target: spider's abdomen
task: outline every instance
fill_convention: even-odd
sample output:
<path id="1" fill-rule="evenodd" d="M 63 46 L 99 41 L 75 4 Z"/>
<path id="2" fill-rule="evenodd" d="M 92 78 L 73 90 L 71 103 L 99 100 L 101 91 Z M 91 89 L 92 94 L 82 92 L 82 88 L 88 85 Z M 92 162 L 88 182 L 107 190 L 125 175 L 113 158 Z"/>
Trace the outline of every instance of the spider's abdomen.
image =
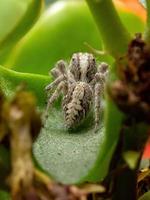
<path id="1" fill-rule="evenodd" d="M 83 82 L 77 82 L 76 84 L 72 84 L 72 85 L 69 90 L 67 95 L 64 98 L 63 103 L 63 107 L 65 119 L 65 121 L 67 128 L 74 128 L 80 124 L 81 122 L 86 116 L 89 111 L 92 101 L 92 90 L 90 86 L 87 83 Z"/>

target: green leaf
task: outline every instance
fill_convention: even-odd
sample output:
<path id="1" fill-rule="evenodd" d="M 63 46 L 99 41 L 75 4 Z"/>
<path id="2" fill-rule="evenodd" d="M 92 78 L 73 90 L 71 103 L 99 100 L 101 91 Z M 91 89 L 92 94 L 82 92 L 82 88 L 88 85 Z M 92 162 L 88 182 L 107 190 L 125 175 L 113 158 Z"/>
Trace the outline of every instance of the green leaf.
<path id="1" fill-rule="evenodd" d="M 118 58 L 123 55 L 127 49 L 129 41 L 130 41 L 131 37 L 128 31 L 123 24 L 116 11 L 112 1 L 110 0 L 102 0 L 98 1 L 92 0 L 86 0 L 92 13 L 96 23 L 97 23 L 98 30 L 99 30 L 102 37 L 103 42 L 106 49 L 114 58 Z M 114 44 L 114 38 L 116 38 L 117 36 L 117 41 L 116 39 Z M 113 22 L 113 25 L 110 24 Z"/>
<path id="2" fill-rule="evenodd" d="M 0 3 L 0 42 L 2 42 L 10 32 L 14 29 L 21 19 L 26 11 L 27 7 L 30 2 L 30 0 L 25 1 L 19 0 L 1 0 Z"/>
<path id="3" fill-rule="evenodd" d="M 105 119 L 105 125 L 102 118 L 98 132 L 94 133 L 92 117 L 89 117 L 82 127 L 78 131 L 74 132 L 68 132 L 65 128 L 62 112 L 60 107 L 53 108 L 49 113 L 49 117 L 46 124 L 36 142 L 33 149 L 34 155 L 42 167 L 47 172 L 58 181 L 67 184 L 87 182 L 86 181 L 92 182 L 96 182 L 102 180 L 107 174 L 109 169 L 109 165 L 117 143 L 118 142 L 120 126 L 121 115 L 117 108 L 114 105 L 113 106 L 109 98 L 108 102 L 110 102 L 106 108 L 104 119 Z M 114 112 L 116 116 L 114 121 Z M 106 132 L 104 127 L 107 127 Z M 109 111 L 110 115 L 107 115 Z"/>
<path id="4" fill-rule="evenodd" d="M 17 42 L 24 36 L 27 31 L 31 28 L 38 18 L 41 12 L 41 9 L 43 4 L 43 0 L 27 0 L 26 10 L 20 19 L 20 20 L 17 21 L 15 26 L 12 29 L 2 41 L 0 41 L 0 61 L 1 65 L 7 58 L 10 53 L 11 50 L 16 43 Z M 25 3 L 25 2 L 25 1 L 20 1 L 18 0 L 23 7 Z M 2 18 L 3 22 L 5 20 L 4 17 Z M 7 12 L 9 11 L 5 11 L 5 15 Z M 13 12 L 14 14 L 14 11 Z M 9 24 L 8 25 L 9 27 Z"/>
<path id="5" fill-rule="evenodd" d="M 62 111 L 59 106 L 58 110 L 54 108 L 49 112 L 49 117 L 44 128 L 43 129 L 34 146 L 34 155 L 42 168 L 50 174 L 54 179 L 65 184 L 84 182 L 85 180 L 89 180 L 87 176 L 95 176 L 92 181 L 96 181 L 99 174 L 94 175 L 89 174 L 90 170 L 94 167 L 100 150 L 103 144 L 104 140 L 104 131 L 103 122 L 101 122 L 101 126 L 97 134 L 94 131 L 93 124 L 91 118 L 85 122 L 84 126 L 76 132 L 68 132 L 66 128 L 64 123 Z M 100 169 L 102 168 L 98 165 L 97 166 L 99 169 L 99 173 L 103 173 Z"/>
<path id="6" fill-rule="evenodd" d="M 143 33 L 145 28 L 145 24 L 142 19 L 138 16 L 130 12 L 129 12 L 122 10 L 118 10 L 118 13 L 121 20 L 124 25 L 130 33 L 133 38 L 135 34 L 141 32 L 139 33 Z"/>
<path id="7" fill-rule="evenodd" d="M 24 38 L 16 47 L 12 52 L 10 58 L 4 65 L 14 69 L 18 71 L 45 74 L 49 71 L 49 67 L 53 66 L 60 59 L 69 60 L 73 53 L 81 51 L 85 52 L 89 50 L 83 43 L 86 42 L 96 49 L 102 49 L 101 38 L 95 23 L 87 6 L 84 1 L 71 0 L 67 1 L 59 1 L 53 4 L 48 8 L 35 26 Z M 141 33 L 144 29 L 144 24 L 142 20 L 137 16 L 118 7 L 119 16 L 121 17 L 121 21 L 132 34 L 140 31 Z M 101 55 L 99 58 L 100 61 L 108 61 L 108 59 Z M 112 46 L 112 48 L 116 45 L 116 41 Z M 108 30 L 108 35 L 112 37 Z M 113 63 L 109 61 L 110 64 Z"/>
<path id="8" fill-rule="evenodd" d="M 82 127 L 75 132 L 68 132 L 65 127 L 60 101 L 58 102 L 49 113 L 49 117 L 37 140 L 34 145 L 33 151 L 35 159 L 37 160 L 41 167 L 45 170 L 53 177 L 57 180 L 63 183 L 78 183 L 87 181 L 91 181 L 95 182 L 104 178 L 108 171 L 110 161 L 117 141 L 115 137 L 116 137 L 116 131 L 118 128 L 114 123 L 111 135 L 106 135 L 104 128 L 103 117 L 101 120 L 99 129 L 97 133 L 94 132 L 93 125 L 94 127 L 93 121 L 92 112 L 86 120 Z M 16 86 L 22 82 L 26 82 L 27 86 L 29 90 L 33 91 L 37 98 L 39 107 L 43 110 L 45 107 L 45 102 L 46 100 L 44 92 L 44 87 L 50 82 L 50 78 L 46 76 L 31 74 L 20 73 L 9 70 L 3 67 L 0 67 L 0 73 L 1 75 L 0 79 L 1 87 L 5 94 L 9 96 L 15 91 Z"/>
<path id="9" fill-rule="evenodd" d="M 130 168 L 131 169 L 135 169 L 137 166 L 138 160 L 139 162 L 140 153 L 135 151 L 127 151 L 123 153 L 123 157 L 126 162 Z"/>
<path id="10" fill-rule="evenodd" d="M 150 200 L 150 191 L 147 192 L 142 196 L 137 200 Z"/>
<path id="11" fill-rule="evenodd" d="M 19 84 L 24 83 L 28 86 L 27 87 L 28 90 L 33 92 L 37 98 L 37 102 L 39 107 L 42 108 L 45 106 L 45 100 L 46 94 L 45 96 L 44 88 L 50 81 L 51 80 L 50 77 L 42 75 L 30 74 L 20 73 L 7 69 L 4 67 L 0 66 L 0 75 L 1 73 L 0 80 L 0 84 L 2 91 L 6 94 L 4 95 L 10 96 L 14 93 L 16 88 Z"/>
<path id="12" fill-rule="evenodd" d="M 84 1 L 68 0 L 70 1 L 59 1 L 53 4 L 47 9 L 33 29 L 31 30 L 17 46 L 12 53 L 10 59 L 3 65 L 10 67 L 18 71 L 25 72 L 47 74 L 49 70 L 58 60 L 63 59 L 67 60 L 73 53 L 81 51 L 85 52 L 87 49 L 83 42 L 87 42 L 95 48 L 101 49 L 101 43 L 99 34 L 95 24 L 89 11 L 87 6 Z"/>

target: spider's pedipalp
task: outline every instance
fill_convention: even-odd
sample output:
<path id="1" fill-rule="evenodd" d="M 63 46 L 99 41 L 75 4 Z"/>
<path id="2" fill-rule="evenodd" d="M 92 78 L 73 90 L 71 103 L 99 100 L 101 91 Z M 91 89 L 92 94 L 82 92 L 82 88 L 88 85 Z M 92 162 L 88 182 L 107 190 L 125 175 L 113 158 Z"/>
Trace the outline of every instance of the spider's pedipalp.
<path id="1" fill-rule="evenodd" d="M 49 75 L 51 75 L 55 78 L 56 78 L 63 74 L 66 74 L 66 63 L 62 60 L 61 60 L 57 62 L 54 68 L 50 70 Z"/>
<path id="2" fill-rule="evenodd" d="M 49 74 L 51 77 L 51 75 L 55 78 L 59 77 L 61 74 L 62 73 L 58 70 L 60 69 L 54 68 L 50 70 Z"/>
<path id="3" fill-rule="evenodd" d="M 66 70 L 66 65 L 65 61 L 61 60 L 59 61 L 58 61 L 56 65 L 58 69 L 59 69 L 62 74 L 66 74 L 67 73 Z"/>

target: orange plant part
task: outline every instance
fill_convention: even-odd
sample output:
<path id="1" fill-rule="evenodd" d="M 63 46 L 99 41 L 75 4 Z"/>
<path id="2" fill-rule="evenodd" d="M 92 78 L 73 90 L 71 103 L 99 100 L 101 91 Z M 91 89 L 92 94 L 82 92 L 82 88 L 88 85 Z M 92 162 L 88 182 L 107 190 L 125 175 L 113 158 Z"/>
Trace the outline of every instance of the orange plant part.
<path id="1" fill-rule="evenodd" d="M 143 158 L 146 159 L 150 159 L 150 140 L 149 140 L 145 148 L 145 150 L 143 154 Z"/>
<path id="2" fill-rule="evenodd" d="M 138 16 L 145 22 L 146 22 L 146 10 L 139 1 L 140 0 L 113 0 L 114 4 L 121 9 L 125 11 L 133 13 Z"/>
<path id="3" fill-rule="evenodd" d="M 143 155 L 143 159 L 150 159 L 150 129 L 148 132 L 149 138 L 145 147 L 145 149 Z"/>

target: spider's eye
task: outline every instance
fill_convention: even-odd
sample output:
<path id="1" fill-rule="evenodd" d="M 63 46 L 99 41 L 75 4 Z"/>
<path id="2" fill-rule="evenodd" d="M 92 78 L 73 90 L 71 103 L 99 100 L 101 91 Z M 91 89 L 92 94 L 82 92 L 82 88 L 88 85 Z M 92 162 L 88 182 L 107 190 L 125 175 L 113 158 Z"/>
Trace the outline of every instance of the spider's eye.
<path id="1" fill-rule="evenodd" d="M 73 56 L 72 61 L 72 62 L 76 62 L 74 61 L 76 60 Z"/>

